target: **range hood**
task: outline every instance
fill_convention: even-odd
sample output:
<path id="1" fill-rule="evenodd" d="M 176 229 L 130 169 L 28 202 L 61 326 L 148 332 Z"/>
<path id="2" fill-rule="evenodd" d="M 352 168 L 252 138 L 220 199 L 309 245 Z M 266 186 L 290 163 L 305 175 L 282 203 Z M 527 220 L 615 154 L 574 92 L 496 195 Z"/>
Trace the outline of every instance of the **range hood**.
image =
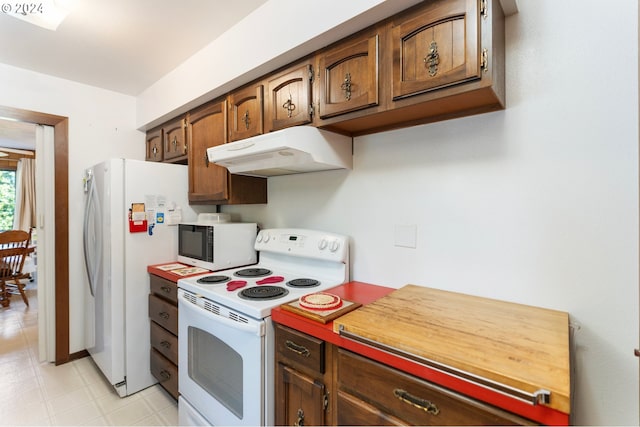
<path id="1" fill-rule="evenodd" d="M 352 169 L 352 138 L 347 136 L 309 126 L 296 126 L 230 143 L 208 148 L 207 153 L 209 161 L 227 168 L 229 173 L 261 177 L 266 177 L 338 169 Z"/>

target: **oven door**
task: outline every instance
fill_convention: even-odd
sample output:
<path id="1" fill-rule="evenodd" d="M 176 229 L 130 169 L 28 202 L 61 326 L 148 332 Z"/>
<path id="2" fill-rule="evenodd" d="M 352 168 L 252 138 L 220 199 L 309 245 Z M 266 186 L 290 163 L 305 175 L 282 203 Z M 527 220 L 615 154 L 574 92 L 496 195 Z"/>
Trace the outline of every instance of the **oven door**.
<path id="1" fill-rule="evenodd" d="M 179 392 L 185 400 L 207 419 L 211 425 L 264 425 L 264 408 L 265 322 L 249 318 L 183 289 L 178 289 L 179 317 Z"/>

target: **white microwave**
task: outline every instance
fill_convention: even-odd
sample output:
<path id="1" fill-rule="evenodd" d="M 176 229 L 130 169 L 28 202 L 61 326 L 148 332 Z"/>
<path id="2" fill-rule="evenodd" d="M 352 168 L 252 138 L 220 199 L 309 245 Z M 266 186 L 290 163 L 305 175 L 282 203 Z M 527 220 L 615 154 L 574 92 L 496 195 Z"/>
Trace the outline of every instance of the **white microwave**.
<path id="1" fill-rule="evenodd" d="M 179 234 L 178 239 L 178 261 L 190 265 L 204 268 L 215 271 L 253 264 L 257 263 L 257 253 L 254 247 L 258 229 L 256 223 L 183 223 L 178 225 Z"/>

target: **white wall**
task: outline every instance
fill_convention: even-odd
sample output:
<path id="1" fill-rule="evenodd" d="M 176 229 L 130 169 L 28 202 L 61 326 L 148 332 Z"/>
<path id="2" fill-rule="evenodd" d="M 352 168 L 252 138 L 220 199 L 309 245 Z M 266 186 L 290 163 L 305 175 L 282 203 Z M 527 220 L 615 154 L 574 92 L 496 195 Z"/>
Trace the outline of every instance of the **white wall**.
<path id="1" fill-rule="evenodd" d="M 82 252 L 82 220 L 84 196 L 82 182 L 84 169 L 96 163 L 112 157 L 123 157 L 137 159 L 144 159 L 144 134 L 136 130 L 135 123 L 136 98 L 61 79 L 25 70 L 0 64 L 0 81 L 3 82 L 0 92 L 0 105 L 16 108 L 69 117 L 69 145 L 68 149 L 69 169 L 69 236 L 70 352 L 76 352 L 84 349 L 84 294 L 86 283 Z"/>
<path id="2" fill-rule="evenodd" d="M 507 19 L 507 107 L 505 111 L 356 138 L 353 171 L 328 172 L 269 178 L 269 205 L 223 207 L 246 221 L 257 221 L 264 227 L 308 227 L 344 233 L 353 237 L 351 277 L 356 280 L 396 287 L 411 283 L 567 311 L 581 328 L 576 334 L 576 359 L 574 423 L 581 425 L 639 425 L 638 360 L 632 354 L 639 337 L 638 318 L 638 6 L 636 0 L 618 0 L 601 7 L 601 2 L 578 0 L 519 1 L 519 13 Z M 417 249 L 394 247 L 394 225 L 417 225 Z"/>

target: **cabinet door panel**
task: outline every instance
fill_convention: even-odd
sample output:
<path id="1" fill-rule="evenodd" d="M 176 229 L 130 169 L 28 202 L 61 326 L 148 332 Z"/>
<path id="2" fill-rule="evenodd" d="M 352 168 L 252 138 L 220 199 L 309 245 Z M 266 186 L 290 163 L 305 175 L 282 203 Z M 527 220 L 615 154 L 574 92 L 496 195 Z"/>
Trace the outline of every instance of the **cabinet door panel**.
<path id="1" fill-rule="evenodd" d="M 310 111 L 311 103 L 311 83 L 312 69 L 311 65 L 307 64 L 279 75 L 268 81 L 267 86 L 267 90 L 265 112 L 268 131 L 274 131 L 288 127 L 310 123 L 312 119 Z"/>
<path id="2" fill-rule="evenodd" d="M 392 32 L 393 54 L 393 100 L 480 78 L 480 46 L 478 0 L 437 0 L 427 9 L 393 27 Z"/>
<path id="3" fill-rule="evenodd" d="M 174 160 L 187 155 L 188 147 L 187 149 L 186 129 L 185 118 L 179 118 L 171 122 L 170 122 L 163 126 L 164 138 L 165 141 L 164 146 L 164 160 Z"/>
<path id="4" fill-rule="evenodd" d="M 282 379 L 284 388 L 285 410 L 286 416 L 285 425 L 305 425 L 316 426 L 325 425 L 325 385 L 287 366 L 281 365 Z"/>
<path id="5" fill-rule="evenodd" d="M 378 104 L 378 35 L 351 42 L 345 46 L 340 46 L 321 55 L 319 59 L 320 86 L 319 101 L 319 112 L 320 118 L 326 118 L 373 106 Z"/>
<path id="6" fill-rule="evenodd" d="M 163 148 L 162 133 L 162 129 L 158 129 L 151 131 L 146 134 L 146 153 L 145 160 L 149 161 L 153 161 L 160 162 L 163 160 Z"/>
<path id="7" fill-rule="evenodd" d="M 263 125 L 263 85 L 258 85 L 245 88 L 229 94 L 229 141 L 234 141 L 262 134 L 264 130 Z"/>
<path id="8" fill-rule="evenodd" d="M 190 113 L 189 117 L 188 130 L 191 147 L 189 157 L 189 200 L 196 203 L 208 201 L 228 199 L 228 174 L 227 169 L 209 162 L 206 151 L 208 147 L 216 146 L 226 143 L 227 128 L 226 101 L 221 101 L 209 105 L 203 108 Z"/>
<path id="9" fill-rule="evenodd" d="M 414 425 L 531 425 L 532 422 L 498 408 L 483 403 L 363 357 L 344 350 L 338 350 L 338 367 L 339 389 L 371 405 L 384 410 L 385 413 Z M 346 424 L 350 424 L 351 420 L 343 420 Z"/>
<path id="10" fill-rule="evenodd" d="M 343 425 L 384 426 L 398 426 L 405 425 L 404 421 L 387 414 L 375 407 L 342 391 L 338 391 L 337 406 L 337 425 Z"/>

